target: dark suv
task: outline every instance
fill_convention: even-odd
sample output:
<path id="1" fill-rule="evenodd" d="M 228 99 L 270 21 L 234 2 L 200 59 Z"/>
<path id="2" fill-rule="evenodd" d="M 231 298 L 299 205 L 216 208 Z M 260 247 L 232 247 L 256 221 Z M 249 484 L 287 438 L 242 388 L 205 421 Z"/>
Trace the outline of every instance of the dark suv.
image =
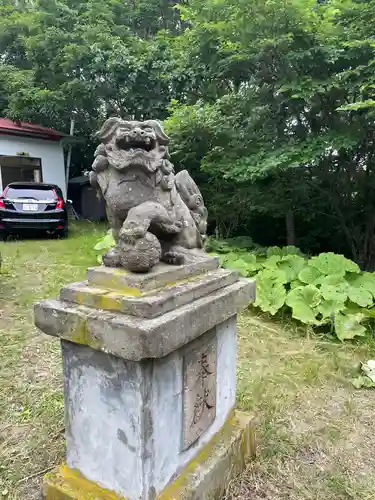
<path id="1" fill-rule="evenodd" d="M 36 232 L 34 231 L 48 232 L 63 237 L 67 237 L 68 231 L 68 216 L 66 207 L 61 189 L 57 185 L 43 183 L 19 182 L 8 184 L 0 199 L 0 238 L 5 239 L 8 234 L 15 233 L 19 234 L 29 231 Z"/>

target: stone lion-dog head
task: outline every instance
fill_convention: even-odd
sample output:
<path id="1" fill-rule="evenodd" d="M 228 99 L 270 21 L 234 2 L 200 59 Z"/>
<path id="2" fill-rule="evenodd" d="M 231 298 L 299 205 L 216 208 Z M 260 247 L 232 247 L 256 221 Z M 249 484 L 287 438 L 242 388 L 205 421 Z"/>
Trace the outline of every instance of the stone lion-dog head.
<path id="1" fill-rule="evenodd" d="M 95 159 L 92 169 L 97 172 L 102 171 L 108 167 L 108 165 L 120 171 L 135 167 L 136 168 L 143 168 L 150 172 L 154 172 L 162 166 L 163 162 L 169 158 L 168 149 L 169 138 L 165 133 L 160 123 L 156 120 L 138 121 L 133 121 L 123 120 L 119 118 L 109 118 L 103 125 L 97 135 L 101 142 L 95 153 Z"/>

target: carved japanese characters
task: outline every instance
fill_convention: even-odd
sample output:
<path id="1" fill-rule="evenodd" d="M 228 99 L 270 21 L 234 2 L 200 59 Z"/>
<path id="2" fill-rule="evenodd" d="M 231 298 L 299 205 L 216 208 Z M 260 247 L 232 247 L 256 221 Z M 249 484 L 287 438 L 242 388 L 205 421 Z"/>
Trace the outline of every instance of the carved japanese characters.
<path id="1" fill-rule="evenodd" d="M 184 385 L 183 396 L 184 406 L 183 429 L 183 438 L 182 449 L 185 449 L 192 445 L 207 429 L 212 424 L 216 416 L 217 366 L 217 342 L 215 337 L 211 341 L 199 348 L 194 348 L 184 356 L 183 364 L 184 368 Z"/>

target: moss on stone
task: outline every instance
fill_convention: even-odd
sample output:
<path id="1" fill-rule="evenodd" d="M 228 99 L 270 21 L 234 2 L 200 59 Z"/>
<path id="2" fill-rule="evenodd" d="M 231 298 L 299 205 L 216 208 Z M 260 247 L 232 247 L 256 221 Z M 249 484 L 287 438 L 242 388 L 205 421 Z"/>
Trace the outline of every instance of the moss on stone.
<path id="1" fill-rule="evenodd" d="M 242 471 L 247 461 L 255 456 L 255 446 L 253 429 L 250 424 L 251 418 L 246 414 L 233 410 L 222 428 L 206 445 L 200 452 L 170 484 L 157 496 L 157 500 L 190 500 L 197 497 L 204 499 L 220 497 L 225 489 L 229 480 L 235 475 Z M 44 479 L 44 493 L 47 500 L 126 500 L 113 492 L 103 489 L 96 484 L 86 479 L 78 472 L 63 465 L 57 470 L 46 475 Z M 202 485 L 196 478 L 202 479 L 202 475 L 209 479 Z"/>
<path id="2" fill-rule="evenodd" d="M 89 346 L 95 349 L 100 350 L 102 346 L 102 342 L 97 338 L 93 337 L 90 333 L 88 327 L 87 319 L 78 322 L 68 335 L 64 335 L 63 338 L 77 344 Z"/>
<path id="3" fill-rule="evenodd" d="M 210 469 L 210 463 L 215 461 L 220 454 L 217 453 L 220 448 L 224 448 L 230 456 L 231 466 L 226 472 L 228 477 L 241 472 L 245 465 L 247 460 L 254 457 L 255 453 L 255 444 L 253 430 L 249 425 L 249 416 L 233 410 L 223 427 L 219 431 L 206 445 L 201 451 L 186 467 L 180 474 L 157 498 L 159 500 L 188 500 L 195 498 L 196 488 L 194 481 L 194 477 L 199 475 L 198 469 Z M 208 498 L 208 495 L 212 494 L 212 498 L 218 498 L 215 485 L 220 484 L 220 490 L 225 490 L 224 479 L 222 472 L 219 468 L 213 472 L 209 482 L 212 483 L 212 487 L 204 498 Z M 235 430 L 240 431 L 241 435 L 240 442 L 233 440 L 233 433 Z"/>
<path id="4" fill-rule="evenodd" d="M 47 500 L 126 500 L 114 492 L 112 492 L 99 486 L 95 483 L 88 480 L 77 471 L 71 469 L 65 465 L 61 465 L 60 468 L 48 474 L 44 478 L 44 483 L 43 487 L 45 498 Z"/>
<path id="5" fill-rule="evenodd" d="M 91 307 L 98 309 L 118 311 L 120 312 L 122 308 L 121 300 L 122 294 L 116 292 L 104 290 L 94 291 L 88 289 L 86 290 L 75 290 L 73 294 L 73 299 L 76 304 Z"/>

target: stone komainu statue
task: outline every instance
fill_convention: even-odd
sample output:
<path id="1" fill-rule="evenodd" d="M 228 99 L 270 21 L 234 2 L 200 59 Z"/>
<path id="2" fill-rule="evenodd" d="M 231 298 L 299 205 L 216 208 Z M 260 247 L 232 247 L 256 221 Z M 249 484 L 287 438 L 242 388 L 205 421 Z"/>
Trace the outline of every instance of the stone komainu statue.
<path id="1" fill-rule="evenodd" d="M 202 249 L 207 227 L 207 213 L 202 196 L 197 186 L 186 170 L 182 171 L 175 175 L 173 166 L 169 159 L 168 147 L 169 139 L 164 132 L 160 123 L 154 120 L 148 120 L 143 122 L 127 121 L 117 118 L 109 118 L 98 133 L 101 143 L 96 150 L 90 178 L 91 184 L 97 188 L 105 201 L 107 215 L 117 245 L 103 257 L 104 264 L 111 267 L 123 267 L 135 272 L 148 272 L 159 260 L 172 264 L 181 264 L 198 258 L 203 255 Z"/>

